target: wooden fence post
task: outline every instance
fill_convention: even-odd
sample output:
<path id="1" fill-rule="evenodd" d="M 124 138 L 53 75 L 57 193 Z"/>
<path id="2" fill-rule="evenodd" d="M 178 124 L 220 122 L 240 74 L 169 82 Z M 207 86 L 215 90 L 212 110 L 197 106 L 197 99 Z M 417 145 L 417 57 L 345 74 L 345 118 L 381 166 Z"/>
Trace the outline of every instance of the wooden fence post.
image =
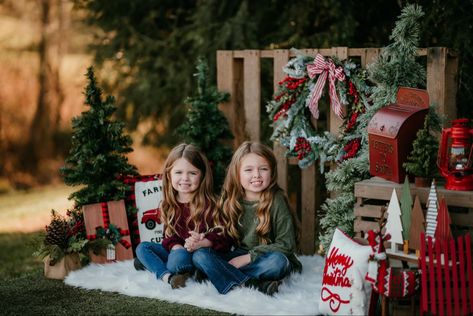
<path id="1" fill-rule="evenodd" d="M 456 106 L 457 78 L 458 66 L 458 57 L 453 54 L 454 53 L 447 48 L 443 47 L 432 47 L 427 49 L 427 89 L 429 94 L 430 102 L 437 105 L 439 113 L 445 115 L 447 119 L 446 125 L 450 120 L 455 119 L 457 115 Z"/>
<path id="2" fill-rule="evenodd" d="M 288 191 L 288 164 L 287 159 L 285 155 L 286 149 L 278 143 L 274 143 L 274 152 L 277 161 L 278 181 L 279 186 L 287 193 Z M 285 75 L 283 71 L 283 68 L 287 63 L 289 59 L 289 50 L 275 50 L 273 59 L 273 90 L 275 95 L 279 87 L 279 82 L 284 79 Z"/>
<path id="3" fill-rule="evenodd" d="M 301 175 L 301 230 L 300 247 L 302 254 L 309 255 L 313 255 L 315 252 L 316 233 L 317 221 L 317 217 L 316 215 L 317 211 L 320 207 L 320 195 L 317 184 L 320 181 L 317 177 L 317 170 L 318 164 L 314 163 L 309 167 L 302 170 Z"/>
<path id="4" fill-rule="evenodd" d="M 230 93 L 230 98 L 228 102 L 220 104 L 219 108 L 224 114 L 228 121 L 231 130 L 234 136 L 234 139 L 232 144 L 234 149 L 242 143 L 245 138 L 245 126 L 243 106 L 243 90 L 242 86 L 243 61 L 234 57 L 233 51 L 217 51 L 217 85 L 219 90 Z"/>
<path id="5" fill-rule="evenodd" d="M 244 79 L 243 81 L 244 93 L 243 100 L 244 98 L 244 107 L 246 123 L 245 124 L 245 129 L 250 140 L 255 141 L 260 141 L 261 130 L 260 126 L 261 90 L 261 81 L 260 58 L 260 50 L 244 50 L 244 59 L 243 63 L 244 67 L 243 75 Z"/>

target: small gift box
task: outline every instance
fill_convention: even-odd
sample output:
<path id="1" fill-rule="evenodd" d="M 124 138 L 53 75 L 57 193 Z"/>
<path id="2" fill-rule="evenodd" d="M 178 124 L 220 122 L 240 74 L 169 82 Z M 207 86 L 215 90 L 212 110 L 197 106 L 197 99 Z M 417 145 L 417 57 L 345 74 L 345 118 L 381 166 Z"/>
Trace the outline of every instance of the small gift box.
<path id="1" fill-rule="evenodd" d="M 131 246 L 130 235 L 124 201 L 113 201 L 91 204 L 83 206 L 83 212 L 87 238 L 91 241 L 101 238 L 107 238 L 115 248 L 115 258 L 108 254 L 105 248 L 98 253 L 89 252 L 91 261 L 95 263 L 105 263 L 113 261 L 120 261 L 133 259 L 133 252 Z"/>

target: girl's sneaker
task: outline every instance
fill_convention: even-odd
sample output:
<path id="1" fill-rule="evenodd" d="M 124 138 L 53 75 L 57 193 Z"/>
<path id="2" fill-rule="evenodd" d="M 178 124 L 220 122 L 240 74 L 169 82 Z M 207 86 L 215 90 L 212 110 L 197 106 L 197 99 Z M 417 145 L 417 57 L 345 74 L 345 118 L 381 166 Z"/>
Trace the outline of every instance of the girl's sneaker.
<path id="1" fill-rule="evenodd" d="M 146 270 L 145 266 L 144 266 L 138 258 L 135 258 L 134 261 L 134 268 L 138 271 L 142 270 Z"/>
<path id="2" fill-rule="evenodd" d="M 186 282 L 191 276 L 191 274 L 187 272 L 186 273 L 180 274 L 174 274 L 169 277 L 168 281 L 171 286 L 172 289 L 182 288 L 186 286 Z"/>
<path id="3" fill-rule="evenodd" d="M 249 280 L 245 282 L 244 286 L 246 287 L 253 288 L 267 295 L 272 296 L 279 291 L 279 286 L 282 282 L 279 280 L 265 280 L 249 279 Z"/>

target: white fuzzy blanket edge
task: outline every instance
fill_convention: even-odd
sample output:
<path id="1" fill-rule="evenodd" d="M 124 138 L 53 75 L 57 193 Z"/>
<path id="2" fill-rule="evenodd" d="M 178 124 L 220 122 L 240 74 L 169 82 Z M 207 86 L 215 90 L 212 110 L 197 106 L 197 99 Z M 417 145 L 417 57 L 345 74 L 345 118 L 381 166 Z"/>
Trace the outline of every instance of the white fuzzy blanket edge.
<path id="1" fill-rule="evenodd" d="M 279 289 L 278 293 L 271 297 L 249 288 L 237 288 L 224 295 L 219 294 L 210 282 L 199 284 L 190 280 L 185 288 L 172 290 L 169 285 L 159 280 L 151 273 L 147 271 L 135 271 L 132 260 L 103 265 L 97 264 L 91 264 L 79 270 L 71 272 L 63 282 L 68 285 L 86 289 L 98 289 L 104 291 L 117 292 L 125 295 L 160 299 L 175 303 L 183 303 L 213 310 L 246 315 L 317 315 L 319 311 L 318 307 L 319 303 L 324 263 L 324 258 L 317 255 L 312 256 L 300 256 L 299 259 L 303 265 L 303 270 L 301 274 L 293 274 L 284 280 Z"/>

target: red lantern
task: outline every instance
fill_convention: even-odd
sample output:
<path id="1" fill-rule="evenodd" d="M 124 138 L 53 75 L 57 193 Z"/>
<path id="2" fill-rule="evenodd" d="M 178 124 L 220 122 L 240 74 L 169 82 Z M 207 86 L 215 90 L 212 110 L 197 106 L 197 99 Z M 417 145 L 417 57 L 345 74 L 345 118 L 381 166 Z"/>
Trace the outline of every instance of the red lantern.
<path id="1" fill-rule="evenodd" d="M 450 128 L 443 129 L 442 134 L 438 157 L 438 164 L 441 174 L 446 180 L 445 188 L 451 190 L 457 190 L 468 191 L 473 190 L 472 145 L 473 141 L 473 129 L 468 127 L 469 119 L 463 118 L 452 121 L 452 127 Z"/>

